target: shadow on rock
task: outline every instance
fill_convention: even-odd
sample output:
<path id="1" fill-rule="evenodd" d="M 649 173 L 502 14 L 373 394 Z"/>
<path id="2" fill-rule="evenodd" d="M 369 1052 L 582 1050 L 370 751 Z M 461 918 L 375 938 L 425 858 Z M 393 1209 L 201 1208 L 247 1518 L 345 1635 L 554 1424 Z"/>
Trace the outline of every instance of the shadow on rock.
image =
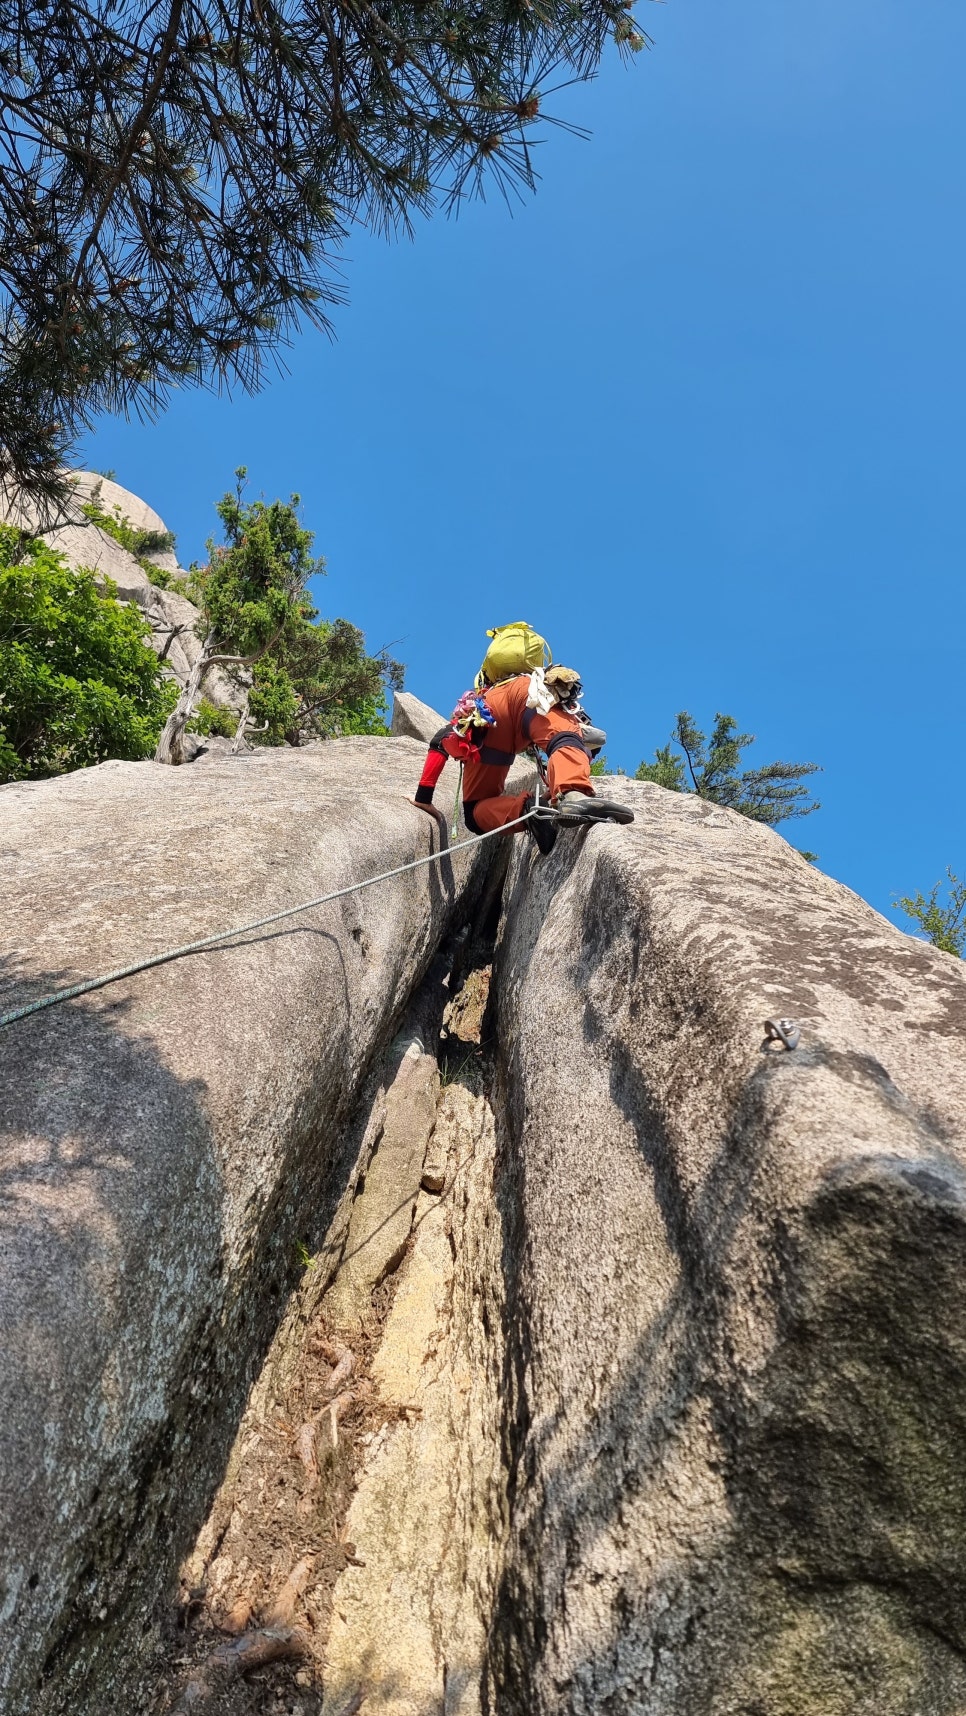
<path id="1" fill-rule="evenodd" d="M 966 1487 L 960 1471 L 966 1416 L 966 1321 L 960 1288 L 966 1263 L 966 1183 L 953 1138 L 930 1104 L 899 1091 L 877 1058 L 818 1038 L 797 1058 L 756 1055 L 739 983 L 723 982 L 718 950 L 665 933 L 601 843 L 516 873 L 499 963 L 503 1075 L 500 1197 L 508 1288 L 505 1446 L 511 1514 L 510 1543 L 492 1630 L 490 1708 L 523 1716 L 725 1716 L 958 1716 L 966 1696 Z"/>

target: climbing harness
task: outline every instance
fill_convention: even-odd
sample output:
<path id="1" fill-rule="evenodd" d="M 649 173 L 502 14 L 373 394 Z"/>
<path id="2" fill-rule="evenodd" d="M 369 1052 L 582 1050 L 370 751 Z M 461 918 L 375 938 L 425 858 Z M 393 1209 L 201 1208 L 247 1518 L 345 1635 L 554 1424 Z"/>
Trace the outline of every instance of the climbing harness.
<path id="1" fill-rule="evenodd" d="M 762 1044 L 763 1051 L 770 1051 L 773 1043 L 780 1043 L 786 1051 L 792 1051 L 797 1047 L 800 1040 L 801 1031 L 797 1022 L 789 1018 L 764 1020 L 765 1039 Z"/>
<path id="2" fill-rule="evenodd" d="M 459 775 L 450 830 L 451 838 L 455 838 L 459 829 L 459 809 L 465 762 L 468 757 L 477 758 L 487 730 L 496 725 L 496 719 L 480 691 L 468 690 L 461 696 L 451 716 L 449 726 L 455 736 L 458 746 L 454 757 L 459 763 Z"/>
<path id="3" fill-rule="evenodd" d="M 298 905 L 282 909 L 259 920 L 219 932 L 150 957 L 107 974 L 54 992 L 24 1006 L 0 1015 L 0 1030 L 46 1008 L 104 987 L 152 968 L 318 907 L 442 859 L 519 825 L 524 825 L 537 811 L 533 809 L 505 824 L 394 868 Z"/>

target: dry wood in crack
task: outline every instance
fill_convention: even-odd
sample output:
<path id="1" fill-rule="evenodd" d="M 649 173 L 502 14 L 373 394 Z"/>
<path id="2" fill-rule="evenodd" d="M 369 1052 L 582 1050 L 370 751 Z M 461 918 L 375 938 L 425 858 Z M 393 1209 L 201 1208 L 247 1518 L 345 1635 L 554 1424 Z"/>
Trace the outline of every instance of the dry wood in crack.
<path id="1" fill-rule="evenodd" d="M 399 1278 L 390 1273 L 372 1289 L 370 1316 L 349 1334 L 330 1319 L 323 1295 L 316 1290 L 291 1308 L 283 1340 L 263 1374 L 240 1430 L 226 1477 L 194 1554 L 186 1564 L 179 1629 L 168 1626 L 168 1661 L 157 1684 L 152 1716 L 279 1716 L 283 1710 L 321 1716 L 323 1671 L 334 1587 L 345 1568 L 363 1565 L 348 1537 L 347 1516 L 367 1450 L 384 1426 L 418 1417 L 421 1406 L 380 1399 L 369 1375 Z M 449 1024 L 447 1042 L 466 1053 L 477 1033 L 486 997 L 485 974 L 480 974 Z M 367 1702 L 367 1686 L 354 1690 L 350 1681 L 333 1716 L 354 1716 Z"/>
<path id="2" fill-rule="evenodd" d="M 214 1650 L 198 1670 L 194 1671 L 172 1712 L 172 1716 L 201 1716 L 214 1697 L 234 1681 L 259 1668 L 282 1659 L 301 1658 L 309 1653 L 309 1645 L 305 1633 L 299 1629 L 275 1626 L 254 1630 Z"/>

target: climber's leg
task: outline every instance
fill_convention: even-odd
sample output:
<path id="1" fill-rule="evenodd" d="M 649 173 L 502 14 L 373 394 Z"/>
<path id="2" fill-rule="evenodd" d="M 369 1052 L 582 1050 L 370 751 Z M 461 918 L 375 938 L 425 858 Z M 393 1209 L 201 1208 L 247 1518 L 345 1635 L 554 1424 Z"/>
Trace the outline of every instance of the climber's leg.
<path id="1" fill-rule="evenodd" d="M 548 756 L 548 780 L 551 802 L 555 810 L 569 822 L 610 820 L 622 823 L 634 822 L 634 811 L 616 801 L 605 800 L 596 796 L 590 773 L 590 753 L 581 735 L 580 725 L 575 718 L 559 707 L 545 716 L 534 715 L 528 723 L 530 735 Z"/>
<path id="2" fill-rule="evenodd" d="M 590 753 L 581 735 L 580 724 L 573 715 L 558 707 L 543 715 L 536 711 L 528 711 L 524 721 L 524 730 L 529 740 L 543 750 L 548 759 L 547 775 L 551 804 L 564 792 L 572 791 L 592 795 L 594 790 L 590 774 Z"/>
<path id="3" fill-rule="evenodd" d="M 514 795 L 505 795 L 473 800 L 464 800 L 464 817 L 467 826 L 473 832 L 479 834 L 491 832 L 517 820 L 528 806 L 529 794 L 523 793 Z M 521 829 L 510 829 L 511 834 Z"/>

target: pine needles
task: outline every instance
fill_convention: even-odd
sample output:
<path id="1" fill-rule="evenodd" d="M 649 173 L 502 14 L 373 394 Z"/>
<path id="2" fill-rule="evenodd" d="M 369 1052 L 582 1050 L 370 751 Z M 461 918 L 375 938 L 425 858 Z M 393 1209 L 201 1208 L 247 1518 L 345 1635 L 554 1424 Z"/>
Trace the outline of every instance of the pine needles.
<path id="1" fill-rule="evenodd" d="M 382 232 L 407 226 L 413 213 L 482 192 L 489 182 L 508 195 L 534 185 L 531 134 L 552 76 L 574 81 L 592 76 L 609 35 L 624 52 L 645 44 L 619 0 L 415 0 L 377 5 L 361 0 L 57 0 L 0 0 L 0 483 L 15 483 L 49 506 L 62 498 L 60 469 L 76 436 L 101 411 L 156 412 L 177 385 L 258 386 L 266 364 L 304 320 L 322 327 L 345 294 L 336 259 L 346 230 L 357 221 Z"/>

